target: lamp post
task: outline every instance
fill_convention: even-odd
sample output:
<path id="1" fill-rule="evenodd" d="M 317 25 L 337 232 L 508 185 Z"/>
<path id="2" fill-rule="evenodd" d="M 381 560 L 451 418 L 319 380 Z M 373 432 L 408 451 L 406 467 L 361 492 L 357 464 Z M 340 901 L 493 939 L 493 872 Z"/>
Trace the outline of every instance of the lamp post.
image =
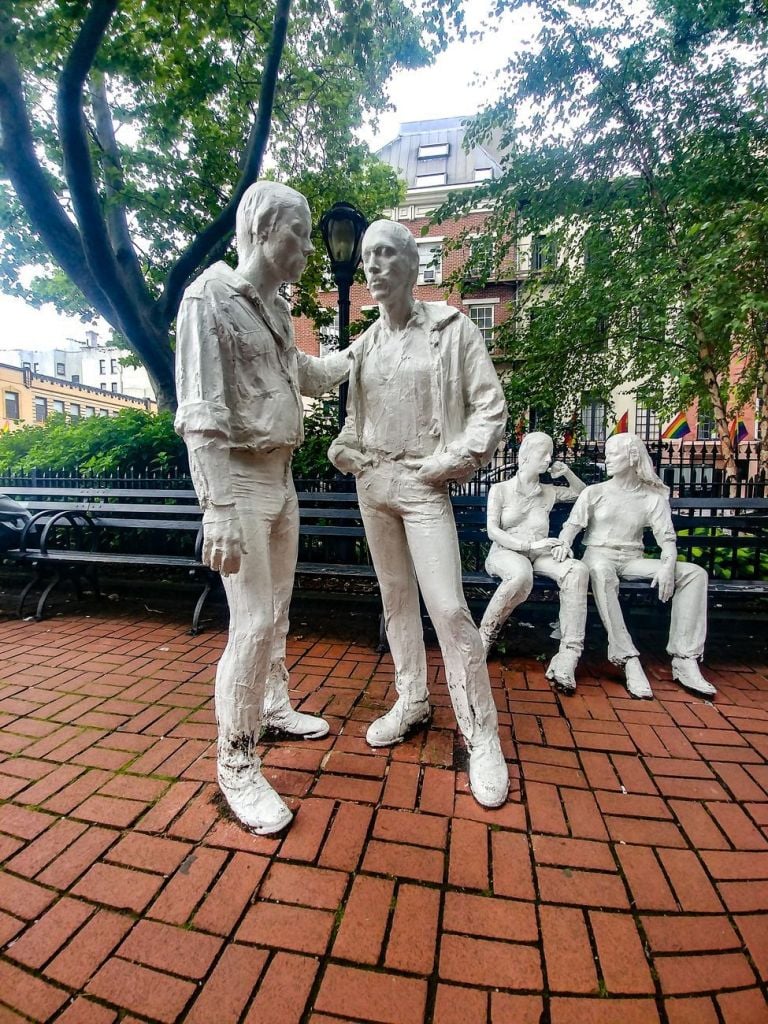
<path id="1" fill-rule="evenodd" d="M 332 274 L 338 290 L 339 336 L 339 349 L 348 348 L 349 340 L 350 290 L 355 271 L 360 262 L 362 239 L 369 222 L 351 203 L 339 202 L 321 216 L 319 226 L 330 261 Z M 339 388 L 339 430 L 345 422 L 348 385 L 344 383 Z"/>

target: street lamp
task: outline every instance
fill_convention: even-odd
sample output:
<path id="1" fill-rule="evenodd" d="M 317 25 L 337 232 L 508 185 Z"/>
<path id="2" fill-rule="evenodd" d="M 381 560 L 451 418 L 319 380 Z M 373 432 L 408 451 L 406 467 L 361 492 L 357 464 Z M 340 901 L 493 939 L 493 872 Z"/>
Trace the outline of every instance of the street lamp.
<path id="1" fill-rule="evenodd" d="M 331 271 L 338 290 L 339 336 L 339 349 L 348 348 L 349 340 L 350 290 L 355 271 L 360 261 L 363 235 L 369 224 L 366 219 L 351 203 L 339 202 L 322 215 L 319 225 L 331 265 Z M 344 382 L 339 389 L 339 429 L 343 427 L 346 411 L 348 385 Z"/>

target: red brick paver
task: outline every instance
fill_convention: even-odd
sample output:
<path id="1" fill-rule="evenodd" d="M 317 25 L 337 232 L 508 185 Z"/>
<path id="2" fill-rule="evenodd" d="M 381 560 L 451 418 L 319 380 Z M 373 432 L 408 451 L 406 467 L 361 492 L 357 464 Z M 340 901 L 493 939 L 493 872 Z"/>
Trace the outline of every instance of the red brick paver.
<path id="1" fill-rule="evenodd" d="M 394 697 L 392 661 L 369 647 L 310 634 L 289 640 L 293 694 L 305 708 L 329 715 L 332 735 L 318 743 L 271 740 L 261 749 L 267 774 L 297 814 L 285 836 L 256 838 L 226 819 L 216 798 L 212 680 L 225 637 L 220 630 L 190 639 L 183 625 L 127 614 L 0 623 L 0 986 L 0 1021 L 109 1024 L 115 1021 L 290 1024 L 768 1024 L 763 986 L 768 980 L 768 671 L 765 660 L 743 665 L 711 655 L 708 667 L 720 690 L 712 705 L 684 693 L 671 682 L 668 663 L 647 657 L 656 700 L 632 702 L 610 666 L 586 659 L 578 670 L 579 690 L 571 700 L 552 693 L 536 659 L 508 655 L 489 664 L 512 786 L 506 807 L 487 812 L 472 801 L 439 656 L 431 649 L 428 661 L 434 715 L 430 727 L 390 751 L 370 750 L 363 739 L 368 724 Z"/>

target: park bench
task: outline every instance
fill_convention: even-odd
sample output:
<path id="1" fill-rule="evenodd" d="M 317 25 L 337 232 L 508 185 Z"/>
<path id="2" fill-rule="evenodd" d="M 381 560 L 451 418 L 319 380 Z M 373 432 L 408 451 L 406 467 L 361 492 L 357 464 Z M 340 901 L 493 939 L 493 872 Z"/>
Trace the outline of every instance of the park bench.
<path id="1" fill-rule="evenodd" d="M 10 559 L 33 567 L 34 575 L 22 592 L 18 611 L 23 616 L 26 601 L 36 585 L 42 587 L 34 617 L 42 618 L 47 598 L 60 581 L 69 580 L 79 597 L 81 575 L 88 574 L 98 594 L 98 568 L 109 565 L 184 570 L 203 583 L 193 612 L 192 631 L 197 632 L 204 605 L 218 578 L 200 560 L 202 541 L 201 514 L 194 491 L 138 488 L 36 488 L 32 485 L 14 485 L 3 489 L 25 507 L 30 517 L 21 530 L 19 544 L 5 553 Z M 710 574 L 710 592 L 719 596 L 761 597 L 768 595 L 768 503 L 767 499 L 690 497 L 671 499 L 680 553 L 704 566 Z M 300 587 L 317 580 L 334 589 L 351 581 L 368 581 L 377 586 L 355 492 L 339 489 L 332 490 L 299 492 L 300 533 L 297 575 Z M 483 565 L 487 548 L 485 495 L 454 494 L 452 500 L 462 553 L 464 587 L 479 601 L 486 601 L 499 582 L 486 574 Z M 554 583 L 538 576 L 533 584 L 537 597 L 557 596 Z M 652 593 L 646 581 L 621 581 L 623 594 Z M 556 533 L 569 512 L 569 505 L 559 505 L 552 511 L 552 533 Z M 181 554 L 167 551 L 169 534 L 182 537 Z M 653 539 L 648 537 L 648 552 L 653 552 Z"/>

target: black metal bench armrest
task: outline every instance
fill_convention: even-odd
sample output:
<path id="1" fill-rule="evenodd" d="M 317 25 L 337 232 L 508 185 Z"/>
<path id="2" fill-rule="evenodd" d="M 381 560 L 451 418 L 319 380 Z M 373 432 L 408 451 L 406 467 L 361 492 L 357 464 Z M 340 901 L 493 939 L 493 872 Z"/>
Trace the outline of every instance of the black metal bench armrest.
<path id="1" fill-rule="evenodd" d="M 43 529 L 40 539 L 39 549 L 42 556 L 48 553 L 47 549 L 48 539 L 51 529 L 57 525 L 61 520 L 67 519 L 73 527 L 80 525 L 84 525 L 90 528 L 92 535 L 92 551 L 95 544 L 96 535 L 88 513 L 69 510 L 63 510 L 50 516 Z"/>

